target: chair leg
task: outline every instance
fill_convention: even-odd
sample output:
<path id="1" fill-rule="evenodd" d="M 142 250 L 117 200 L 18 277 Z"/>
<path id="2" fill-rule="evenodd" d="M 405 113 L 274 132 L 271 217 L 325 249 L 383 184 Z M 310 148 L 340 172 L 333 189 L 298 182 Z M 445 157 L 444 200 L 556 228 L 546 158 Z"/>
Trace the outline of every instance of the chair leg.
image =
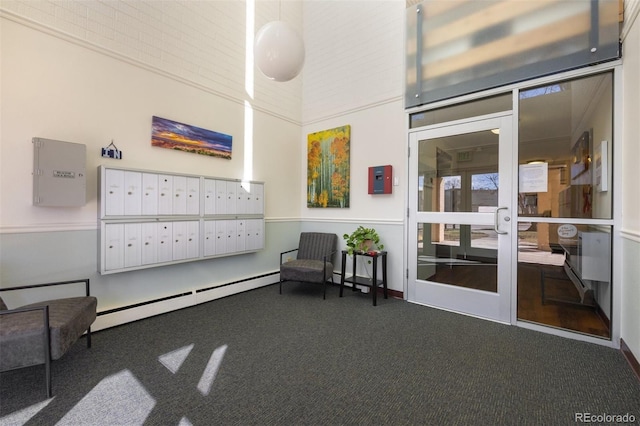
<path id="1" fill-rule="evenodd" d="M 45 361 L 45 366 L 46 384 L 46 388 L 47 398 L 51 398 L 52 397 L 52 393 L 51 372 L 51 361 L 48 357 Z"/>
<path id="2" fill-rule="evenodd" d="M 46 388 L 47 398 L 52 398 L 51 368 L 51 362 L 50 339 L 49 310 L 49 306 L 45 306 L 43 311 L 44 319 L 44 337 L 43 341 L 44 347 L 45 369 L 45 384 Z"/>
<path id="3" fill-rule="evenodd" d="M 282 280 L 280 280 L 279 285 L 279 294 L 282 294 Z"/>
<path id="4" fill-rule="evenodd" d="M 326 287 L 327 281 L 326 279 L 323 283 L 323 299 L 327 300 L 326 299 Z M 333 273 L 331 276 L 331 279 L 332 285 L 335 285 L 333 277 Z"/>

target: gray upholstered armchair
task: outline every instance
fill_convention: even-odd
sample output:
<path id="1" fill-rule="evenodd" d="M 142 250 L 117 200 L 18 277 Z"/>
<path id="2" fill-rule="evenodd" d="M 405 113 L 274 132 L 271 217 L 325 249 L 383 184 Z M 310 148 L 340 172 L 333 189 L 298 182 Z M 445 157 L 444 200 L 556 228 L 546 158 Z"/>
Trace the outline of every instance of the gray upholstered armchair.
<path id="1" fill-rule="evenodd" d="M 87 347 L 91 347 L 91 324 L 96 320 L 97 298 L 90 296 L 89 279 L 59 282 L 6 288 L 0 288 L 0 291 L 12 291 L 67 284 L 85 283 L 86 291 L 86 296 L 65 298 L 44 301 L 27 305 L 14 309 L 8 309 L 2 298 L 0 298 L 0 372 L 41 364 L 45 364 L 45 373 L 47 397 L 51 397 L 51 361 L 61 358 L 67 351 L 80 337 L 83 333 L 87 332 Z"/>
<path id="2" fill-rule="evenodd" d="M 329 279 L 333 285 L 333 259 L 337 250 L 337 234 L 310 232 L 303 232 L 300 236 L 299 244 L 298 248 L 280 253 L 280 295 L 282 292 L 282 283 L 285 281 L 293 281 L 315 283 L 323 284 L 323 298 L 326 298 L 326 284 Z M 296 259 L 291 260 L 284 262 L 284 255 L 296 251 L 297 255 Z"/>

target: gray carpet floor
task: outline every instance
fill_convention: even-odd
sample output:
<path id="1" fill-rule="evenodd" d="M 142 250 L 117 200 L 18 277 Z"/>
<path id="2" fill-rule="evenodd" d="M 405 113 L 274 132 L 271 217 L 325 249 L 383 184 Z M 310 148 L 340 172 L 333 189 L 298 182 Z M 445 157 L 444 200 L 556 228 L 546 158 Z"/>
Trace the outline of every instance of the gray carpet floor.
<path id="1" fill-rule="evenodd" d="M 428 308 L 393 299 L 380 299 L 374 308 L 369 295 L 348 291 L 339 299 L 337 287 L 330 287 L 323 301 L 321 287 L 287 282 L 281 296 L 274 285 L 94 333 L 91 350 L 82 338 L 64 357 L 53 363 L 53 399 L 46 400 L 41 366 L 0 373 L 0 424 L 69 425 L 141 424 L 154 425 L 443 425 L 510 424 L 527 425 L 576 424 L 576 415 L 629 415 L 640 423 L 640 384 L 620 352 L 613 349 Z"/>

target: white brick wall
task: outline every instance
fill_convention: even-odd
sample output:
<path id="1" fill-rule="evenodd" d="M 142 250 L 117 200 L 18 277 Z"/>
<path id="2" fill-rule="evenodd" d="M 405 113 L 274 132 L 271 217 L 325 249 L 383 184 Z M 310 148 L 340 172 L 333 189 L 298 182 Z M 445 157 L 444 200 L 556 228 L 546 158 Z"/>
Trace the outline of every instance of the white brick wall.
<path id="1" fill-rule="evenodd" d="M 271 20 L 281 19 L 296 27 L 303 36 L 306 48 L 306 59 L 302 75 L 289 82 L 279 83 L 269 81 L 255 68 L 253 107 L 298 123 L 307 123 L 403 97 L 404 25 L 405 2 L 400 0 L 361 1 L 351 0 L 278 1 L 256 0 L 254 32 Z M 245 88 L 246 1 L 237 0 L 185 1 L 129 0 L 2 0 L 0 7 L 10 18 L 15 16 L 66 34 L 81 42 L 170 74 L 228 98 L 244 101 L 248 98 Z"/>
<path id="2" fill-rule="evenodd" d="M 305 1 L 304 14 L 305 41 L 307 49 L 303 86 L 303 123 L 316 122 L 324 117 L 342 114 L 403 96 L 404 32 L 404 18 L 405 4 L 402 0 L 368 1 Z"/>
<path id="3" fill-rule="evenodd" d="M 25 20 L 67 35 L 70 39 L 161 71 L 241 103 L 247 99 L 245 84 L 246 3 L 238 0 L 194 1 L 122 0 L 1 0 L 0 9 L 8 19 Z M 301 118 L 302 76 L 286 83 L 278 83 L 267 80 L 255 69 L 255 93 L 253 107 L 299 123 Z M 300 2 L 276 2 L 258 0 L 255 7 L 255 32 L 266 22 L 281 18 L 301 31 L 302 7 Z"/>

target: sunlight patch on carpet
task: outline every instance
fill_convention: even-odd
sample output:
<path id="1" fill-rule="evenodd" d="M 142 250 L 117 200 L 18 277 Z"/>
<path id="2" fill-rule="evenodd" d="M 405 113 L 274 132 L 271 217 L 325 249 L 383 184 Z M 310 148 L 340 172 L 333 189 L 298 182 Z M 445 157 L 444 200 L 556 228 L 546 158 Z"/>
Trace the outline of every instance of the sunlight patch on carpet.
<path id="1" fill-rule="evenodd" d="M 104 379 L 97 385 L 56 424 L 72 426 L 86 424 L 94 424 L 98 418 L 101 425 L 142 425 L 156 404 L 155 400 L 129 370 L 125 370 Z"/>
<path id="2" fill-rule="evenodd" d="M 197 386 L 197 389 L 206 397 L 209 393 L 212 385 L 225 353 L 228 346 L 224 345 L 219 347 L 213 352 Z"/>
<path id="3" fill-rule="evenodd" d="M 193 348 L 195 344 L 192 344 L 181 348 L 162 355 L 158 357 L 159 362 L 161 363 L 174 374 L 178 371 L 182 364 L 186 359 Z"/>
<path id="4" fill-rule="evenodd" d="M 50 398 L 46 400 L 5 416 L 0 418 L 0 425 L 24 425 L 34 416 L 48 405 L 55 398 Z"/>

